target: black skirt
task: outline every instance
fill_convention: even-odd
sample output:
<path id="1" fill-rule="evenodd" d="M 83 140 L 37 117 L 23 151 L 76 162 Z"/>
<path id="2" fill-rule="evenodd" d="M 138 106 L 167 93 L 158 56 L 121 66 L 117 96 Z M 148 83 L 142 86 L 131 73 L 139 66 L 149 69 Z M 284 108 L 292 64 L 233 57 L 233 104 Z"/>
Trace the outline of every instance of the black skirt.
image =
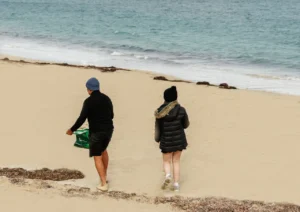
<path id="1" fill-rule="evenodd" d="M 185 150 L 187 148 L 185 147 L 181 147 L 183 148 L 179 148 L 175 150 L 161 150 L 161 151 L 163 154 L 176 152 L 179 151 Z"/>

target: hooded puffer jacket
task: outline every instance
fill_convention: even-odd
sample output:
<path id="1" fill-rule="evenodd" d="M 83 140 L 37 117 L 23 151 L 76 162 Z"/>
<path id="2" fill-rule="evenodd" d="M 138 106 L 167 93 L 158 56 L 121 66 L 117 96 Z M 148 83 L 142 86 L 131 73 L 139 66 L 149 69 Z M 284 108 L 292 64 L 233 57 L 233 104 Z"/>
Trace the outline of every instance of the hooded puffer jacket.
<path id="1" fill-rule="evenodd" d="M 168 153 L 172 152 L 181 151 L 187 147 L 187 141 L 184 129 L 188 128 L 189 124 L 189 119 L 186 110 L 182 107 L 176 102 L 167 103 L 163 104 L 155 113 L 156 118 L 155 129 L 155 140 L 160 143 L 160 148 L 163 153 Z"/>

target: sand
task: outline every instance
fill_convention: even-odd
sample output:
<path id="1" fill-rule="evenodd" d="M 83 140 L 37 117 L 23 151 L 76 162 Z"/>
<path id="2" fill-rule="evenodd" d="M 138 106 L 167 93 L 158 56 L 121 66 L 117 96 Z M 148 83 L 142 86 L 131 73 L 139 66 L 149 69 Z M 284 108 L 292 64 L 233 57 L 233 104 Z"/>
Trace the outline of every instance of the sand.
<path id="1" fill-rule="evenodd" d="M 44 66 L 0 61 L 0 94 L 1 98 L 0 123 L 0 167 L 20 167 L 28 169 L 49 168 L 65 168 L 78 170 L 85 174 L 85 179 L 72 181 L 72 185 L 88 187 L 93 190 L 99 181 L 92 159 L 88 157 L 88 151 L 74 147 L 75 137 L 65 135 L 66 130 L 74 123 L 78 116 L 84 100 L 88 95 L 85 89 L 85 81 L 91 77 L 97 77 L 101 82 L 101 90 L 112 98 L 115 111 L 115 132 L 108 150 L 110 155 L 110 164 L 108 176 L 111 190 L 147 195 L 151 197 L 161 197 L 175 195 L 171 192 L 161 192 L 160 187 L 163 177 L 161 153 L 154 139 L 154 111 L 163 101 L 163 91 L 171 85 L 177 85 L 179 96 L 179 101 L 186 109 L 189 115 L 191 124 L 187 132 L 189 146 L 182 156 L 181 190 L 179 194 L 184 197 L 223 197 L 241 200 L 255 200 L 271 202 L 285 202 L 300 204 L 299 194 L 300 186 L 300 172 L 297 165 L 300 163 L 299 144 L 300 101 L 299 97 L 262 92 L 242 90 L 228 90 L 186 83 L 175 83 L 153 80 L 154 75 L 148 72 L 128 71 L 121 70 L 111 73 L 103 73 L 99 70 L 49 65 Z M 1 176 L 0 193 L 2 202 L 6 211 L 16 211 L 24 208 L 29 210 L 33 207 L 39 210 L 50 204 L 46 211 L 64 211 L 68 208 L 79 212 L 88 207 L 95 211 L 102 205 L 110 210 L 153 211 L 164 211 L 171 210 L 168 205 L 154 205 L 147 203 L 139 203 L 123 200 L 117 201 L 108 197 L 92 200 L 78 197 L 70 198 L 54 194 L 52 190 L 29 192 L 21 186 L 15 186 Z M 14 205 L 13 200 L 23 203 Z M 36 206 L 31 205 L 36 202 Z"/>

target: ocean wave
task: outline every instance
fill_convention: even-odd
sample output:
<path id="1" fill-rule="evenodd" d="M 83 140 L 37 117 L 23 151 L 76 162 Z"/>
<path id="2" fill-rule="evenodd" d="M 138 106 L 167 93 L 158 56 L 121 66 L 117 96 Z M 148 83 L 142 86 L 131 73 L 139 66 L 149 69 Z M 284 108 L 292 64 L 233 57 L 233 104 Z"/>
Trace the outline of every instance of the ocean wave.
<path id="1" fill-rule="evenodd" d="M 147 60 L 149 57 L 150 56 L 144 55 L 138 55 L 131 53 L 126 53 L 122 52 L 124 53 L 121 52 L 115 51 L 113 52 L 109 55 L 114 56 L 121 56 L 134 57 L 134 58 Z"/>
<path id="2" fill-rule="evenodd" d="M 140 44 L 132 43 L 134 44 L 121 44 L 113 42 L 107 42 L 100 40 L 91 40 L 87 42 L 83 39 L 69 41 L 69 39 L 63 38 L 58 39 L 54 39 L 51 35 L 41 35 L 37 34 L 33 36 L 25 34 L 20 35 L 19 33 L 8 33 L 5 29 L 2 33 L 0 30 L 0 35 L 23 39 L 34 40 L 38 42 L 54 44 L 58 44 L 62 46 L 75 45 L 91 48 L 100 49 L 104 49 L 110 52 L 111 56 L 123 56 L 134 57 L 137 59 L 160 61 L 165 63 L 179 65 L 193 63 L 191 64 L 202 62 L 200 63 L 231 64 L 260 65 L 265 67 L 270 66 L 275 68 L 290 69 L 299 70 L 300 68 L 299 57 L 288 59 L 281 58 L 280 60 L 273 60 L 269 58 L 256 58 L 252 55 L 244 54 L 233 57 L 226 57 L 216 54 L 210 52 L 198 53 L 198 54 L 186 51 L 176 52 L 170 49 L 163 51 L 159 47 L 158 49 L 148 48 Z M 116 33 L 120 33 L 117 29 Z"/>
<path id="3" fill-rule="evenodd" d="M 109 44 L 108 43 L 107 48 L 118 49 L 120 49 L 130 51 L 142 52 L 149 53 L 163 53 L 162 51 L 154 50 L 156 49 L 144 48 L 137 45 L 121 44 Z"/>
<path id="4" fill-rule="evenodd" d="M 115 32 L 114 30 L 114 34 L 125 35 L 129 35 L 135 36 L 139 35 L 135 32 L 130 32 L 120 31 L 116 30 Z"/>
<path id="5" fill-rule="evenodd" d="M 42 60 L 53 62 L 64 62 L 72 64 L 109 66 L 113 66 L 152 71 L 158 73 L 175 76 L 185 80 L 200 81 L 208 81 L 215 84 L 226 82 L 240 88 L 245 88 L 263 90 L 275 92 L 300 95 L 300 78 L 283 70 L 275 75 L 271 71 L 267 75 L 264 67 L 257 66 L 255 67 L 244 65 L 236 65 L 220 63 L 215 63 L 206 59 L 204 62 L 196 57 L 192 57 L 185 55 L 180 56 L 149 51 L 148 53 L 143 52 L 118 49 L 112 49 L 108 48 L 104 49 L 83 47 L 79 45 L 75 46 L 63 44 L 39 42 L 24 39 L 10 38 L 3 39 L 3 37 L 0 37 L 0 53 L 4 54 L 23 57 L 31 59 Z"/>

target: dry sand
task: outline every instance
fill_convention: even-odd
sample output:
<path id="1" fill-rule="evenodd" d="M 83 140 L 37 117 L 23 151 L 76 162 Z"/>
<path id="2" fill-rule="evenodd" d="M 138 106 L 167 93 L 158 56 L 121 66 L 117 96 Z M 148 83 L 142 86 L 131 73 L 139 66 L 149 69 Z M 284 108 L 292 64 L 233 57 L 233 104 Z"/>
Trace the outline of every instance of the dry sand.
<path id="1" fill-rule="evenodd" d="M 92 159 L 88 157 L 88 151 L 74 147 L 75 136 L 65 136 L 65 131 L 72 125 L 79 115 L 84 99 L 88 96 L 85 87 L 86 80 L 91 77 L 97 77 L 100 81 L 102 91 L 110 96 L 113 102 L 115 111 L 115 132 L 108 150 L 110 155 L 109 179 L 111 189 L 131 193 L 144 194 L 150 197 L 174 195 L 169 192 L 164 193 L 159 189 L 163 178 L 160 150 L 154 140 L 154 110 L 162 103 L 164 90 L 174 84 L 178 87 L 180 103 L 187 109 L 191 124 L 187 132 L 189 146 L 182 156 L 181 190 L 179 194 L 185 197 L 205 197 L 209 196 L 274 202 L 287 202 L 300 204 L 300 171 L 297 167 L 300 163 L 299 144 L 300 101 L 299 97 L 243 90 L 227 90 L 199 85 L 183 83 L 173 83 L 153 80 L 153 74 L 133 71 L 119 71 L 112 73 L 103 73 L 98 70 L 47 65 L 46 66 L 0 61 L 0 94 L 1 100 L 0 121 L 0 167 L 18 167 L 33 169 L 46 167 L 51 169 L 58 168 L 76 169 L 84 173 L 85 179 L 70 182 L 75 185 L 94 189 L 99 180 Z M 26 193 L 28 189 L 13 185 L 2 177 L 0 187 L 1 203 L 7 211 L 29 210 L 33 208 L 42 209 L 48 204 L 47 211 L 63 211 L 67 209 L 81 211 L 88 207 L 96 211 L 102 206 L 112 211 L 163 211 L 172 210 L 166 205 L 154 205 L 147 203 L 133 203 L 125 200 L 119 201 L 105 197 L 94 200 L 77 197 L 72 198 L 56 195 L 51 190 Z M 15 201 L 22 201 L 16 205 Z"/>

